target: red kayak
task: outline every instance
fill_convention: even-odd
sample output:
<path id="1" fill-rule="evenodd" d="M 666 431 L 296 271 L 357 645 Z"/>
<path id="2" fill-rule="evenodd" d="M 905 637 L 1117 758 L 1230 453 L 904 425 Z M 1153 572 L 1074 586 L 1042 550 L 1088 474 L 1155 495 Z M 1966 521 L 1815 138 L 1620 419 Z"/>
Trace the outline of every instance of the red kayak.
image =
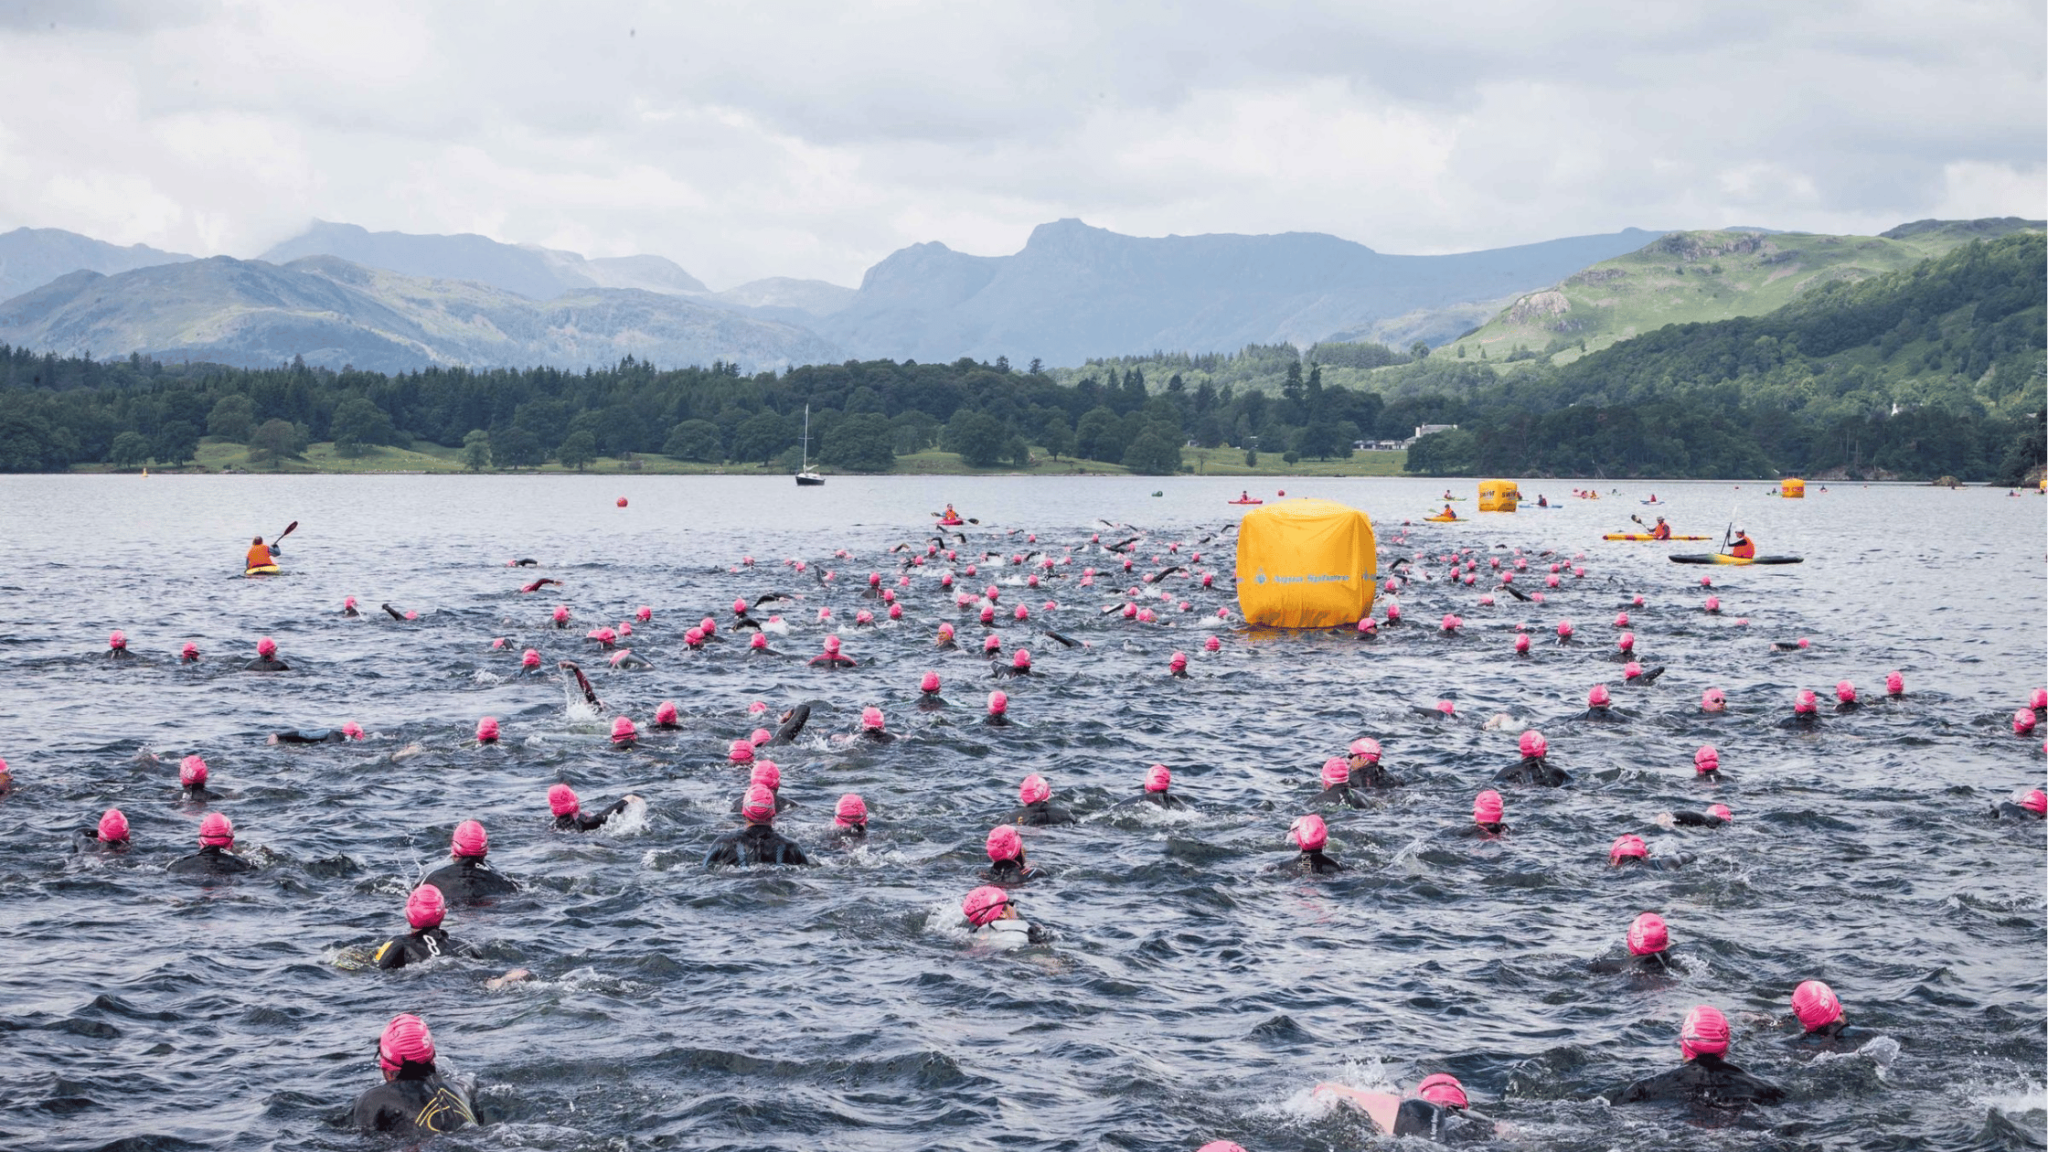
<path id="1" fill-rule="evenodd" d="M 1244 500 L 1243 499 L 1226 502 L 1232 505 L 1263 505 L 1263 499 L 1256 499 Z"/>

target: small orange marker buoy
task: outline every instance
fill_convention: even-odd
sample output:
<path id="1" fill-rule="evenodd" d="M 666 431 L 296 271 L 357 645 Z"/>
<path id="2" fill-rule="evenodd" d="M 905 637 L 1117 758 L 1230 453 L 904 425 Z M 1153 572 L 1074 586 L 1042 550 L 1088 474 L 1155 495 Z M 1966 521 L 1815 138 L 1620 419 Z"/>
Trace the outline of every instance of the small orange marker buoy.
<path id="1" fill-rule="evenodd" d="M 622 496 L 617 499 L 616 503 L 618 507 L 623 508 L 628 507 L 628 499 Z"/>

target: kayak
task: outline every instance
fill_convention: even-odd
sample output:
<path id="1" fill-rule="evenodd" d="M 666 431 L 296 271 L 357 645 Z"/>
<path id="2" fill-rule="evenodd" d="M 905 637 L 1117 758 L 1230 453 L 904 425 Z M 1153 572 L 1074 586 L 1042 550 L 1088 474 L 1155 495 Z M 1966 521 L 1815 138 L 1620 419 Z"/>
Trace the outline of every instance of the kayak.
<path id="1" fill-rule="evenodd" d="M 1432 515 L 1425 518 L 1428 522 L 1457 522 L 1460 518 L 1453 516 Z"/>
<path id="2" fill-rule="evenodd" d="M 1740 558 L 1718 553 L 1714 554 L 1675 554 L 1668 557 L 1671 562 L 1687 564 L 1754 565 L 1783 565 L 1803 563 L 1803 557 L 1791 556 L 1760 556 L 1752 558 Z"/>
<path id="3" fill-rule="evenodd" d="M 1312 1092 L 1314 1098 L 1334 1100 L 1351 1104 L 1365 1113 L 1384 1134 L 1392 1134 L 1401 1099 L 1398 1095 L 1365 1091 L 1340 1084 L 1325 1082 L 1316 1085 Z"/>
<path id="4" fill-rule="evenodd" d="M 1233 505 L 1263 505 L 1263 499 L 1251 499 L 1249 500 L 1231 500 L 1226 503 Z"/>
<path id="5" fill-rule="evenodd" d="M 1611 541 L 1652 541 L 1658 538 L 1648 534 L 1615 533 L 1604 535 L 1601 539 Z M 1700 535 L 1672 535 L 1663 539 L 1678 541 L 1702 541 L 1712 539 L 1712 537 Z"/>
<path id="6" fill-rule="evenodd" d="M 278 565 L 273 564 L 256 567 L 245 568 L 245 577 L 269 576 L 280 574 L 280 569 Z"/>
<path id="7" fill-rule="evenodd" d="M 941 526 L 959 526 L 965 523 L 965 519 L 952 519 L 950 520 L 942 519 L 936 522 Z"/>

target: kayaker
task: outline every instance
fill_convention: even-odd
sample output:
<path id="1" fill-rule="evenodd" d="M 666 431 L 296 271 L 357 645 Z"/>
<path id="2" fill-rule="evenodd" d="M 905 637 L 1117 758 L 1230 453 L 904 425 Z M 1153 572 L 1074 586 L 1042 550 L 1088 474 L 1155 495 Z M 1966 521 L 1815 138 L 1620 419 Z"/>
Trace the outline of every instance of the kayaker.
<path id="1" fill-rule="evenodd" d="M 1651 539 L 1656 540 L 1667 540 L 1673 535 L 1664 517 L 1658 516 L 1656 520 L 1656 524 L 1651 533 Z"/>
<path id="2" fill-rule="evenodd" d="M 1444 507 L 1442 514 L 1443 518 L 1447 520 L 1454 520 L 1457 518 L 1455 512 L 1448 503 Z"/>
<path id="3" fill-rule="evenodd" d="M 246 555 L 245 570 L 254 570 L 274 565 L 275 561 L 270 550 L 266 545 L 262 537 L 256 536 Z"/>
<path id="4" fill-rule="evenodd" d="M 1239 501 L 1240 503 L 1249 504 L 1252 498 L 1249 495 L 1248 490 L 1242 490 Z"/>
<path id="5" fill-rule="evenodd" d="M 1746 534 L 1745 529 L 1737 528 L 1728 555 L 1740 559 L 1753 559 L 1756 554 L 1756 547 L 1754 543 Z"/>

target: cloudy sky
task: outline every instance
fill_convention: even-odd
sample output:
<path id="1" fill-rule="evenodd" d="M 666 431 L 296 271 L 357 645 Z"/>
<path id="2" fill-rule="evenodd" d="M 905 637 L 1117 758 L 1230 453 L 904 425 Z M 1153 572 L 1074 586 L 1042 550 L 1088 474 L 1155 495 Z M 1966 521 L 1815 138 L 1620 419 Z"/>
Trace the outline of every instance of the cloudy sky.
<path id="1" fill-rule="evenodd" d="M 1867 233 L 1918 217 L 2043 216 L 2047 38 L 2041 2 L 1443 3 L 920 3 L 606 4 L 250 3 L 173 0 L 0 0 L 0 227 L 54 227 L 197 254 L 253 255 L 317 218 L 412 232 L 469 232 L 606 256 L 650 252 L 672 258 L 716 289 L 775 274 L 857 284 L 865 268 L 901 245 L 933 239 L 978 255 L 1015 252 L 1036 224 L 1067 216 L 1135 235 L 1321 230 L 1389 252 L 1443 253 L 1620 229 L 1736 225 Z"/>

